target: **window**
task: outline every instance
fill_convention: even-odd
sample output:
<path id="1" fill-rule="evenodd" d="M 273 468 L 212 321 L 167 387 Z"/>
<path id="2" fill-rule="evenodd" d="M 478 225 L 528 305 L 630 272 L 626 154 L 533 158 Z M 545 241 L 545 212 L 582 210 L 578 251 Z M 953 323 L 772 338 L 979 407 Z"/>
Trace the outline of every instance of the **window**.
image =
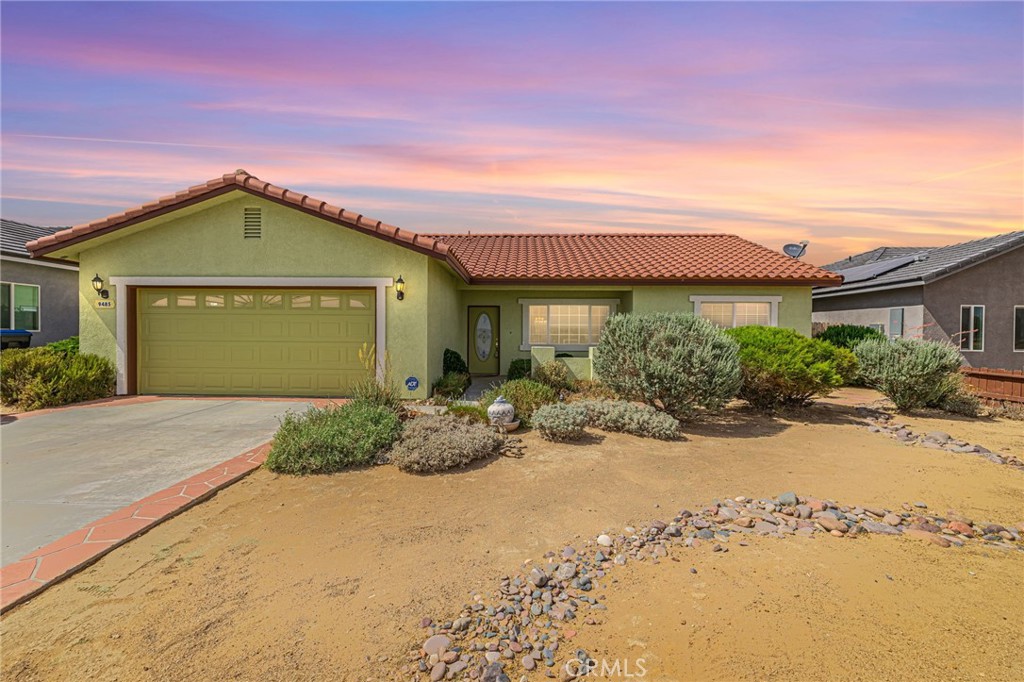
<path id="1" fill-rule="evenodd" d="M 740 296 L 736 297 L 722 296 L 691 296 L 690 300 L 694 303 L 694 313 L 723 328 L 729 328 L 752 325 L 769 326 L 777 326 L 777 317 L 778 307 L 781 297 L 763 296 Z"/>
<path id="2" fill-rule="evenodd" d="M 961 305 L 960 348 L 963 351 L 984 351 L 984 305 Z"/>
<path id="3" fill-rule="evenodd" d="M 904 308 L 893 308 L 889 310 L 889 338 L 899 338 L 903 337 L 904 331 Z"/>
<path id="4" fill-rule="evenodd" d="M 176 298 L 176 307 L 187 307 L 192 308 L 196 307 L 197 298 L 196 295 L 178 295 Z"/>
<path id="5" fill-rule="evenodd" d="M 321 309 L 339 309 L 341 306 L 341 297 L 337 294 L 321 294 L 319 297 L 319 304 Z"/>
<path id="6" fill-rule="evenodd" d="M 1014 344 L 1013 346 L 1014 352 L 1024 352 L 1024 306 L 1014 306 Z"/>
<path id="7" fill-rule="evenodd" d="M 1 283 L 0 288 L 1 307 L 0 314 L 0 325 L 4 329 L 22 329 L 35 332 L 40 330 L 40 288 L 36 285 L 32 285 L 12 283 Z"/>
<path id="8" fill-rule="evenodd" d="M 208 308 L 221 308 L 225 307 L 225 298 L 223 294 L 217 294 L 215 295 L 209 294 L 204 296 L 204 305 Z"/>
<path id="9" fill-rule="evenodd" d="M 583 350 L 598 343 L 601 332 L 608 318 L 617 308 L 618 300 L 530 300 L 520 299 L 523 309 L 524 328 L 522 350 L 528 350 L 531 345 L 549 345 L 566 350 Z"/>
<path id="10" fill-rule="evenodd" d="M 290 302 L 291 308 L 312 308 L 312 296 L 308 294 L 296 294 L 290 296 Z"/>
<path id="11" fill-rule="evenodd" d="M 254 308 L 255 306 L 254 294 L 233 294 L 233 307 L 238 308 Z"/>

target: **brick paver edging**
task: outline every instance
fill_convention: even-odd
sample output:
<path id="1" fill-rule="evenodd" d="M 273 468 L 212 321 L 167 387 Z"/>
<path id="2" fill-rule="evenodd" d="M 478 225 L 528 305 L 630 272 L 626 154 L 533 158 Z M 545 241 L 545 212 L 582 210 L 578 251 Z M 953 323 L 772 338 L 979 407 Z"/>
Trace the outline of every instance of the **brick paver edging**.
<path id="1" fill-rule="evenodd" d="M 15 562 L 0 568 L 0 613 L 26 601 L 49 587 L 87 567 L 114 549 L 200 502 L 249 474 L 265 461 L 271 443 L 266 443 L 121 509 L 29 554 Z"/>

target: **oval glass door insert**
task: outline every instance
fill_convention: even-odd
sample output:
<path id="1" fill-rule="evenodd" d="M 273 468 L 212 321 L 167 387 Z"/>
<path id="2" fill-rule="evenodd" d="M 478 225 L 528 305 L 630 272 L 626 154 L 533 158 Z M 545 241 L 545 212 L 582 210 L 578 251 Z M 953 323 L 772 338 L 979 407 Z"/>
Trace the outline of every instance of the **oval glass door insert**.
<path id="1" fill-rule="evenodd" d="M 487 313 L 481 313 L 477 320 L 475 331 L 475 352 L 480 361 L 486 361 L 490 355 L 493 337 L 493 330 L 490 318 Z"/>

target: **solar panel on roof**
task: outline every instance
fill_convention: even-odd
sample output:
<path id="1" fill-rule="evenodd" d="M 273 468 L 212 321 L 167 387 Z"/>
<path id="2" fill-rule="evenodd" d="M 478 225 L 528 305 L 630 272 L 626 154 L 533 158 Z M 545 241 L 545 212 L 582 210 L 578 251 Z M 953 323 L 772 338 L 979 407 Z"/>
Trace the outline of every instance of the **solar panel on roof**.
<path id="1" fill-rule="evenodd" d="M 898 268 L 913 262 L 917 259 L 917 255 L 912 255 L 873 262 L 865 265 L 853 267 L 838 272 L 844 276 L 844 284 L 847 284 L 869 280 L 892 271 Z"/>

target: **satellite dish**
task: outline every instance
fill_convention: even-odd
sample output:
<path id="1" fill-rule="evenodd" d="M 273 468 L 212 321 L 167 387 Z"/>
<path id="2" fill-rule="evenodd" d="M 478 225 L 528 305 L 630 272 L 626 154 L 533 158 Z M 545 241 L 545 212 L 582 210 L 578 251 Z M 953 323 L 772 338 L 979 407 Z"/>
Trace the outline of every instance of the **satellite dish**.
<path id="1" fill-rule="evenodd" d="M 809 242 L 807 241 L 800 241 L 802 242 L 786 244 L 783 248 L 783 252 L 787 255 L 793 258 L 800 258 L 804 253 Z"/>

